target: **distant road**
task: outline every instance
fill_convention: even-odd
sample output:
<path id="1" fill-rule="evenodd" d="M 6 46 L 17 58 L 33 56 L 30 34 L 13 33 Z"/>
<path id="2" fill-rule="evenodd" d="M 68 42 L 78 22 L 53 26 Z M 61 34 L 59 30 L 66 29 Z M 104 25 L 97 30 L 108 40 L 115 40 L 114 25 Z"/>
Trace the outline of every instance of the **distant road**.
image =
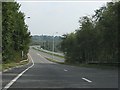
<path id="1" fill-rule="evenodd" d="M 30 46 L 40 50 L 51 53 L 56 54 L 61 56 L 65 56 L 64 55 L 63 53 L 54 52 L 43 49 L 40 49 L 39 46 Z"/>
<path id="2" fill-rule="evenodd" d="M 52 55 L 42 52 L 38 51 L 40 49 L 36 50 L 35 51 L 44 57 L 50 58 L 58 61 L 59 62 L 64 62 L 66 60 L 64 58 L 60 58 L 60 57 L 54 55 L 54 59 Z M 61 53 L 54 53 L 62 56 L 65 56 Z M 43 50 L 43 51 L 47 52 L 51 52 L 52 53 L 51 51 Z M 36 47 L 35 47 L 36 49 L 38 48 Z M 32 47 L 31 48 L 32 50 Z"/>
<path id="3" fill-rule="evenodd" d="M 65 88 L 68 90 L 70 90 L 66 88 L 117 88 L 118 86 L 118 74 L 117 70 L 107 70 L 88 68 L 78 67 L 66 65 L 63 65 L 51 62 L 45 59 L 45 58 L 43 57 L 48 55 L 44 53 L 44 54 L 36 50 L 32 49 L 30 49 L 30 52 L 29 52 L 32 60 L 34 61 L 34 66 L 33 66 L 24 73 L 22 74 L 20 78 L 15 81 L 10 87 L 10 90 L 14 89 L 12 88 L 17 88 L 14 90 L 30 90 L 28 89 L 26 88 L 32 88 L 31 90 L 34 90 L 34 88 L 56 88 L 56 89 L 53 90 L 57 90 L 57 88 Z M 17 76 L 18 72 L 22 72 L 23 68 L 19 68 L 21 69 L 15 69 L 8 72 L 4 72 L 3 75 L 3 87 L 5 87 L 10 82 L 10 78 L 12 80 L 13 78 Z M 40 90 L 42 90 L 41 89 L 37 89 Z M 43 89 L 44 90 L 46 89 Z"/>

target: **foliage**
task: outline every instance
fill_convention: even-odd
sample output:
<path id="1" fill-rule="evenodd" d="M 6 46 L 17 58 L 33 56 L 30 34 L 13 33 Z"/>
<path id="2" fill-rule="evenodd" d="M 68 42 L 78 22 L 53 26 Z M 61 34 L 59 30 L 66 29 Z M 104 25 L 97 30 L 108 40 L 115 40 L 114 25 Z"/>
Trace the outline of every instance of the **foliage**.
<path id="1" fill-rule="evenodd" d="M 62 48 L 62 50 L 65 54 L 66 58 L 66 62 L 75 63 L 118 63 L 118 25 L 120 20 L 118 20 L 118 18 L 120 11 L 120 2 L 114 2 L 116 3 L 110 2 L 105 6 L 101 7 L 101 8 L 95 11 L 95 15 L 94 15 L 91 17 L 86 16 L 82 17 L 81 17 L 79 21 L 80 25 L 79 29 L 74 33 L 70 33 L 70 34 L 63 35 L 63 40 L 61 44 Z"/>
<path id="2" fill-rule="evenodd" d="M 2 47 L 2 3 L 0 1 L 0 53 L 1 55 Z M 1 59 L 1 58 L 0 57 L 0 59 Z"/>
<path id="3" fill-rule="evenodd" d="M 43 35 L 37 36 L 39 35 L 35 35 L 31 37 L 31 45 L 37 45 L 41 48 L 51 51 L 53 50 L 53 36 Z M 62 40 L 60 36 L 54 36 L 54 51 L 56 52 L 60 52 L 60 44 Z"/>
<path id="4" fill-rule="evenodd" d="M 17 61 L 27 58 L 27 55 L 29 47 L 27 46 L 29 46 L 30 38 L 30 32 L 28 32 L 28 28 L 24 21 L 25 20 L 25 16 L 24 13 L 23 13 L 19 10 L 20 6 L 18 3 L 14 2 L 3 2 L 2 5 L 2 45 L 3 43 L 2 50 L 3 58 L 3 62 L 7 62 L 12 60 L 13 61 Z M 21 55 L 22 50 L 24 53 L 23 58 Z"/>

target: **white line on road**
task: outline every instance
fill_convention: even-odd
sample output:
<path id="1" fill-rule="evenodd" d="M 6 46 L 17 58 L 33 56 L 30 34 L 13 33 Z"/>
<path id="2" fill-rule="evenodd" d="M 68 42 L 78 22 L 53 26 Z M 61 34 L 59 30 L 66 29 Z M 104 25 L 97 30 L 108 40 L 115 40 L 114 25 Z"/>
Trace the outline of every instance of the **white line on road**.
<path id="1" fill-rule="evenodd" d="M 90 83 L 92 82 L 92 81 L 85 78 L 81 78 L 84 80 Z"/>
<path id="2" fill-rule="evenodd" d="M 37 55 L 41 57 L 41 56 L 38 52 Z M 40 62 L 40 63 L 44 63 L 41 59 Z"/>
<path id="3" fill-rule="evenodd" d="M 40 54 L 38 52 L 37 55 L 39 55 L 42 59 L 43 57 L 44 61 L 41 60 L 41 63 L 53 63 L 51 62 L 50 62 L 44 58 L 45 57 Z"/>
<path id="4" fill-rule="evenodd" d="M 64 71 L 69 71 L 65 69 L 64 69 Z"/>
<path id="5" fill-rule="evenodd" d="M 5 86 L 2 90 L 6 90 L 12 86 L 10 85 L 13 85 L 24 73 L 34 66 L 34 62 L 31 56 L 30 55 L 29 53 L 30 58 L 32 62 L 32 65 L 23 71 L 19 74 L 17 75 L 19 76 L 17 76 Z"/>
<path id="6" fill-rule="evenodd" d="M 38 55 L 44 59 L 45 59 L 41 54 L 37 53 L 37 55 Z"/>
<path id="7" fill-rule="evenodd" d="M 40 55 L 42 54 L 37 53 L 37 55 L 44 59 L 45 59 L 43 56 Z M 46 63 L 48 62 L 45 62 L 45 60 L 44 61 L 40 60 L 40 63 Z"/>
<path id="8" fill-rule="evenodd" d="M 38 52 L 37 55 L 40 55 Z"/>

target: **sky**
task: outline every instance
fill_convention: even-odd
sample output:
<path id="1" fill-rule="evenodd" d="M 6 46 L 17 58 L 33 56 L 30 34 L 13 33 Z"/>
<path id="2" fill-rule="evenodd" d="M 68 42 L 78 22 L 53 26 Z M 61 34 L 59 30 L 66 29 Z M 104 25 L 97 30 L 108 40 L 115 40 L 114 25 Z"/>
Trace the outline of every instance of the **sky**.
<path id="1" fill-rule="evenodd" d="M 95 10 L 100 8 L 100 7 L 105 5 L 107 1 L 86 1 L 74 2 L 66 1 L 68 2 L 60 1 L 62 2 L 53 1 L 49 2 L 51 1 L 46 2 L 42 1 L 31 1 L 27 2 L 21 1 L 21 2 L 19 1 L 17 2 L 21 4 L 20 10 L 25 14 L 25 21 L 28 26 L 28 28 L 32 35 L 61 35 L 73 32 L 77 29 L 79 28 L 79 18 L 88 15 L 93 15 Z M 26 18 L 29 17 L 31 18 Z"/>

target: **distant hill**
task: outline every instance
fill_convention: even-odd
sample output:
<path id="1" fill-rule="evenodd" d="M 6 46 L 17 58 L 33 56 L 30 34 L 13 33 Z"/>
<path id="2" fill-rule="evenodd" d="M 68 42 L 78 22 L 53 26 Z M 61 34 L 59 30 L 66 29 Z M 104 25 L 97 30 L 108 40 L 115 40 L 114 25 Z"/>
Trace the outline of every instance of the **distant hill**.
<path id="1" fill-rule="evenodd" d="M 53 36 L 43 35 L 38 36 L 40 35 L 34 35 L 33 37 L 32 35 L 31 41 L 31 45 L 40 45 L 40 49 L 41 48 L 52 51 L 53 49 Z M 54 38 L 54 42 L 55 48 L 54 48 L 56 52 L 60 51 L 61 44 L 60 46 L 60 44 L 62 40 L 60 36 L 55 36 Z"/>

